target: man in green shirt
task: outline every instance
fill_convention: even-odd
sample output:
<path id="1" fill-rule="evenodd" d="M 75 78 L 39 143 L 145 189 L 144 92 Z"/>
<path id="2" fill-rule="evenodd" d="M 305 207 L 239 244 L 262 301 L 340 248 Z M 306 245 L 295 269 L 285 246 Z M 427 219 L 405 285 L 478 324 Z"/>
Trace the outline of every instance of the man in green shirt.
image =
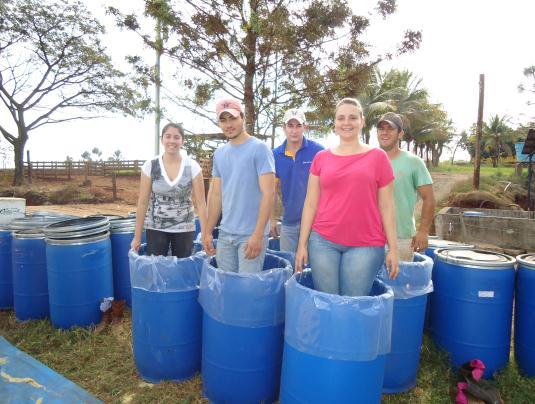
<path id="1" fill-rule="evenodd" d="M 399 144 L 404 135 L 403 122 L 400 116 L 391 111 L 381 116 L 377 124 L 377 133 L 379 145 L 387 154 L 390 160 L 395 174 L 394 191 L 394 198 L 396 213 L 397 234 L 399 239 L 412 239 L 411 244 L 413 251 L 423 252 L 427 248 L 429 231 L 433 221 L 434 215 L 435 202 L 432 185 L 432 179 L 422 159 L 411 153 L 400 149 Z M 419 194 L 423 202 L 419 229 L 416 230 L 414 214 L 414 208 Z"/>

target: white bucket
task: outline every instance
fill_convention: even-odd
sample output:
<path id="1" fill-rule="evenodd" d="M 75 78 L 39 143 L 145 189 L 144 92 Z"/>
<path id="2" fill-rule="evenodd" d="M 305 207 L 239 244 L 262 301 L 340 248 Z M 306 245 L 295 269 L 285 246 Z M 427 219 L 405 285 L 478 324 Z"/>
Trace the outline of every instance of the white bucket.
<path id="1" fill-rule="evenodd" d="M 0 224 L 6 224 L 10 222 L 14 219 L 24 217 L 25 215 L 25 207 L 26 201 L 24 198 L 0 197 Z"/>

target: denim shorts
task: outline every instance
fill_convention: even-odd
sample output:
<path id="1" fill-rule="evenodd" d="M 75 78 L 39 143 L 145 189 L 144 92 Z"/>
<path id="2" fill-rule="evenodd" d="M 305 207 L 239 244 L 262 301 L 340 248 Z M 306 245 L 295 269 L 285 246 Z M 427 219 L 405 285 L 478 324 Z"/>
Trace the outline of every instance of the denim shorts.
<path id="1" fill-rule="evenodd" d="M 308 255 L 315 289 L 327 293 L 351 296 L 361 296 L 369 294 L 374 280 L 377 274 L 385 260 L 385 246 L 373 246 L 353 247 L 341 245 L 327 240 L 316 232 L 312 230 L 308 244 Z"/>
<path id="2" fill-rule="evenodd" d="M 300 223 L 292 225 L 286 225 L 283 223 L 280 230 L 280 251 L 286 251 L 291 252 L 295 254 L 296 252 L 299 238 L 300 228 Z"/>
<path id="3" fill-rule="evenodd" d="M 232 234 L 220 230 L 217 241 L 216 254 L 217 267 L 225 271 L 238 272 L 258 272 L 262 271 L 268 240 L 268 235 L 264 236 L 262 249 L 257 257 L 253 259 L 246 259 L 244 255 L 245 253 L 245 245 L 250 236 Z"/>

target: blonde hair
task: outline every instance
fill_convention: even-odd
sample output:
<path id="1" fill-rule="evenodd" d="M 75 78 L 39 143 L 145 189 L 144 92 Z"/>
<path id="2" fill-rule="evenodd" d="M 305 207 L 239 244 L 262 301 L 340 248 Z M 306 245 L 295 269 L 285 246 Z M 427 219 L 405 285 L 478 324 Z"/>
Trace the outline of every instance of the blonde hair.
<path id="1" fill-rule="evenodd" d="M 335 115 L 336 115 L 338 108 L 342 105 L 346 104 L 356 106 L 360 113 L 361 117 L 363 117 L 363 108 L 358 100 L 359 99 L 346 97 L 346 98 L 341 99 L 336 105 L 335 110 Z"/>

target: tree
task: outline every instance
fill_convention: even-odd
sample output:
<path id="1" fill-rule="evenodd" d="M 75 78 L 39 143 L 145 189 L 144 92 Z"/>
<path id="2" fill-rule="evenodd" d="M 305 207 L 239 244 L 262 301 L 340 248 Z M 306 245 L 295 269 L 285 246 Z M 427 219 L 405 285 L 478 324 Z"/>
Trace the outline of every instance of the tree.
<path id="1" fill-rule="evenodd" d="M 95 160 L 101 160 L 102 152 L 98 147 L 94 147 L 91 151 L 91 155 L 92 153 L 95 157 Z"/>
<path id="2" fill-rule="evenodd" d="M 91 153 L 87 151 L 84 151 L 81 155 L 82 159 L 87 162 L 92 161 Z"/>
<path id="3" fill-rule="evenodd" d="M 312 0 L 301 2 L 286 0 L 188 0 L 174 3 L 163 0 L 145 0 L 145 13 L 162 22 L 170 30 L 164 53 L 180 62 L 180 73 L 190 72 L 189 77 L 181 79 L 186 89 L 176 102 L 198 115 L 214 120 L 207 107 L 214 96 L 222 92 L 244 101 L 247 131 L 258 136 L 266 134 L 271 125 L 278 123 L 284 107 L 308 104 L 310 110 L 309 121 L 320 125 L 332 120 L 333 99 L 344 96 L 353 96 L 361 91 L 367 81 L 370 70 L 382 58 L 372 59 L 369 55 L 368 45 L 361 39 L 370 18 L 353 14 L 346 0 Z M 139 33 L 147 45 L 155 47 L 150 35 L 144 33 L 136 15 L 121 15 L 119 10 L 111 8 L 111 12 L 117 16 L 119 24 Z M 399 54 L 418 48 L 421 38 L 420 32 L 407 31 L 400 47 L 395 51 Z M 380 0 L 377 7 L 378 13 L 385 17 L 394 12 L 396 7 L 396 0 Z"/>
<path id="4" fill-rule="evenodd" d="M 366 119 L 366 124 L 363 130 L 363 137 L 365 142 L 369 144 L 369 140 L 371 128 L 375 127 L 380 116 L 384 113 L 390 111 L 396 112 L 403 117 L 405 125 L 405 135 L 404 139 L 409 145 L 412 140 L 411 127 L 411 118 L 426 111 L 429 104 L 428 99 L 428 92 L 421 87 L 422 80 L 414 76 L 410 71 L 393 69 L 385 73 L 381 73 L 379 69 L 375 69 L 363 93 L 359 94 L 359 100 L 361 101 Z"/>
<path id="5" fill-rule="evenodd" d="M 482 148 L 489 153 L 491 158 L 493 167 L 497 167 L 498 162 L 501 154 L 504 154 L 508 156 L 512 155 L 511 147 L 507 144 L 513 141 L 513 133 L 512 129 L 508 124 L 509 118 L 506 116 L 499 116 L 496 114 L 490 118 L 489 122 L 483 124 L 482 144 Z"/>
<path id="6" fill-rule="evenodd" d="M 535 94 L 535 65 L 531 65 L 533 66 L 526 67 L 523 72 L 524 75 L 529 82 L 527 83 L 521 83 L 518 87 L 519 92 L 523 92 L 527 91 L 532 93 Z M 529 102 L 530 105 L 533 102 Z"/>
<path id="7" fill-rule="evenodd" d="M 527 80 L 525 83 L 521 83 L 518 87 L 519 92 L 523 93 L 528 92 L 535 94 L 535 64 L 524 69 L 523 73 Z M 535 104 L 535 101 L 528 100 L 527 104 L 530 105 Z M 535 122 L 535 116 L 530 118 Z"/>
<path id="8" fill-rule="evenodd" d="M 109 161 L 121 161 L 123 159 L 122 152 L 119 150 L 115 150 L 113 154 L 113 155 L 108 158 Z"/>
<path id="9" fill-rule="evenodd" d="M 389 89 L 385 87 L 386 82 L 385 77 L 388 73 L 385 76 L 378 68 L 374 68 L 369 80 L 362 93 L 358 97 L 362 107 L 365 118 L 365 125 L 362 130 L 362 135 L 364 142 L 368 144 L 370 139 L 370 132 L 373 127 L 375 127 L 379 118 L 383 113 L 396 110 L 396 108 Z"/>
<path id="10" fill-rule="evenodd" d="M 451 163 L 453 166 L 456 152 L 459 149 L 464 150 L 468 150 L 469 144 L 469 140 L 468 135 L 466 131 L 464 131 L 460 134 L 453 135 L 453 136 L 455 140 L 455 145 L 452 152 Z"/>
<path id="11" fill-rule="evenodd" d="M 147 109 L 148 101 L 128 81 L 126 75 L 113 67 L 100 38 L 104 31 L 103 26 L 89 14 L 88 10 L 78 1 L 59 0 L 54 2 L 43 2 L 36 0 L 15 0 L 8 2 L 1 2 L 0 21 L 0 103 L 12 118 L 11 128 L 4 121 L 0 125 L 0 132 L 14 148 L 15 173 L 12 184 L 19 185 L 23 182 L 23 161 L 24 149 L 30 132 L 44 125 L 74 120 L 95 118 L 104 111 L 134 115 Z"/>

